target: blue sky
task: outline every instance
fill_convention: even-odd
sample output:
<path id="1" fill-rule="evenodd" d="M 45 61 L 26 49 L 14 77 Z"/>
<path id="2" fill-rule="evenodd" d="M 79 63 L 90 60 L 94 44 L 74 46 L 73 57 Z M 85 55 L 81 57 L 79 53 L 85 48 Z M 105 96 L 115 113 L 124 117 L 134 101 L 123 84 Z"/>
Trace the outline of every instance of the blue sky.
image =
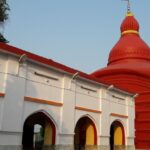
<path id="1" fill-rule="evenodd" d="M 107 65 L 107 61 L 108 57 L 110 51 L 114 45 L 118 40 L 120 36 L 120 25 L 125 16 L 126 12 L 127 2 L 120 0 L 8 0 L 11 9 L 9 19 L 5 26 L 4 33 L 5 37 L 11 42 L 9 44 L 14 46 L 37 54 L 71 67 L 82 71 L 88 73 L 92 72 Z M 150 0 L 131 0 L 131 9 L 140 24 L 140 35 L 150 46 Z"/>

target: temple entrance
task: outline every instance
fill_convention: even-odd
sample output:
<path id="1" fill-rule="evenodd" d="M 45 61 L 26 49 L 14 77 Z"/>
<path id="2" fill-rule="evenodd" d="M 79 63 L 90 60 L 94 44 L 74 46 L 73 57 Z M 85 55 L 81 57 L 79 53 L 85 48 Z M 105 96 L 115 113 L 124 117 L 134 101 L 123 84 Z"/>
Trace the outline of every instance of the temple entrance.
<path id="1" fill-rule="evenodd" d="M 75 150 L 80 150 L 80 149 L 85 147 L 85 145 L 96 145 L 97 143 L 97 135 L 96 128 L 92 120 L 87 117 L 84 117 L 80 119 L 79 120 L 76 125 L 75 130 L 74 140 Z"/>
<path id="2" fill-rule="evenodd" d="M 55 143 L 55 139 L 56 129 L 54 124 L 51 120 L 45 113 L 41 112 L 37 112 L 28 117 L 25 121 L 23 129 L 23 135 L 22 142 L 23 148 L 24 150 L 29 149 L 36 149 L 40 150 L 45 145 L 54 145 Z"/>
<path id="3" fill-rule="evenodd" d="M 110 129 L 110 150 L 114 150 L 114 146 L 118 146 L 125 145 L 125 137 L 124 128 L 122 124 L 118 121 L 114 121 L 111 126 Z"/>

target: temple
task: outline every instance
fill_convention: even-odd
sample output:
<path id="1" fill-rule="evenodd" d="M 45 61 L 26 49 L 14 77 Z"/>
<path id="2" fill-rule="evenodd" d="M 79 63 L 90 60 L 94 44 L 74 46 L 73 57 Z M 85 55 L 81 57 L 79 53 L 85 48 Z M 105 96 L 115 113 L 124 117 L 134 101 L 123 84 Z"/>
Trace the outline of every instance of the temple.
<path id="1" fill-rule="evenodd" d="M 123 89 L 130 92 L 138 93 L 138 95 L 135 100 L 136 115 L 135 124 L 135 142 L 136 148 L 145 149 L 143 148 L 150 149 L 150 109 L 149 111 L 150 105 L 150 49 L 148 45 L 141 39 L 139 32 L 139 24 L 138 22 L 131 11 L 128 11 L 125 18 L 122 22 L 121 27 L 120 25 L 121 36 L 119 40 L 115 45 L 110 52 L 108 60 L 108 64 L 107 67 L 100 69 L 90 75 L 94 77 L 95 77 L 108 84 L 112 84 L 116 87 Z"/>
<path id="2" fill-rule="evenodd" d="M 150 149 L 150 62 L 150 47 L 141 39 L 139 31 L 139 23 L 135 18 L 128 5 L 127 13 L 120 27 L 121 35 L 119 40 L 115 45 L 110 52 L 107 66 L 90 74 L 87 74 L 54 61 L 4 43 L 0 42 L 0 149 L 5 149 L 10 146 L 12 150 L 16 145 L 18 150 L 41 149 L 45 146 L 52 146 L 52 148 L 70 150 L 77 150 L 86 149 L 87 146 L 91 146 L 95 149 L 115 150 L 118 149 L 143 149 Z"/>

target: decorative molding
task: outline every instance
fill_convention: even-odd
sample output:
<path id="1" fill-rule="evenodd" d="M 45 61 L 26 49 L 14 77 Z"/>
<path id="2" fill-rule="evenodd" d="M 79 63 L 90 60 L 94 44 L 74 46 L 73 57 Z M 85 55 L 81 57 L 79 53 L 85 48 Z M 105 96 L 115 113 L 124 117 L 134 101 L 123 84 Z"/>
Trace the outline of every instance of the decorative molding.
<path id="1" fill-rule="evenodd" d="M 36 72 L 33 73 L 38 76 L 39 76 L 50 79 L 58 81 L 56 80 L 60 80 L 58 78 L 50 76 Z"/>
<path id="2" fill-rule="evenodd" d="M 52 101 L 40 99 L 36 98 L 30 97 L 25 96 L 24 99 L 26 101 L 28 101 L 38 103 L 51 105 L 56 106 L 63 106 L 63 103 Z"/>
<path id="3" fill-rule="evenodd" d="M 22 132 L 18 131 L 19 132 L 15 131 L 0 131 L 0 134 L 4 135 L 2 134 L 7 135 L 5 134 L 10 135 L 14 135 L 19 134 L 17 135 L 22 135 Z M 1 144 L 0 146 L 1 147 Z M 0 148 L 0 149 L 1 149 L 2 148 Z"/>
<path id="4" fill-rule="evenodd" d="M 0 93 L 0 97 L 5 97 L 5 93 Z"/>
<path id="5" fill-rule="evenodd" d="M 59 133 L 60 136 L 71 136 L 71 137 L 75 135 L 75 133 L 68 133 L 70 134 L 64 133 Z"/>
<path id="6" fill-rule="evenodd" d="M 96 94 L 97 91 L 93 89 L 83 86 L 81 86 L 81 88 L 88 91 L 95 92 Z"/>
<path id="7" fill-rule="evenodd" d="M 111 96 L 114 98 L 121 100 L 125 100 L 125 99 L 118 96 L 112 94 Z"/>
<path id="8" fill-rule="evenodd" d="M 137 101 L 134 103 L 138 104 L 142 104 L 142 107 L 144 103 L 145 104 L 147 105 L 147 102 L 149 105 L 149 100 L 144 100 L 144 99 L 141 101 Z"/>
<path id="9" fill-rule="evenodd" d="M 111 136 L 109 135 L 100 135 L 101 138 L 109 138 Z"/>
<path id="10" fill-rule="evenodd" d="M 134 120 L 137 122 L 144 123 L 150 123 L 150 119 L 143 119 L 141 120 L 139 119 Z"/>
<path id="11" fill-rule="evenodd" d="M 141 113 L 150 113 L 150 110 L 138 110 L 137 108 L 136 112 Z M 147 109 L 149 109 L 148 107 Z"/>
<path id="12" fill-rule="evenodd" d="M 122 35 L 130 33 L 139 34 L 139 32 L 135 30 L 128 30 L 124 31 L 120 34 Z"/>
<path id="13" fill-rule="evenodd" d="M 78 110 L 91 112 L 96 113 L 102 113 L 102 111 L 91 109 L 78 106 L 75 106 L 75 109 Z"/>
<path id="14" fill-rule="evenodd" d="M 134 136 L 129 136 L 126 138 L 130 139 L 134 139 L 136 137 Z"/>
<path id="15" fill-rule="evenodd" d="M 139 129 L 135 132 L 147 132 L 145 133 L 149 132 L 150 134 L 150 129 Z"/>
<path id="16" fill-rule="evenodd" d="M 119 114 L 113 113 L 111 113 L 110 116 L 118 117 L 122 118 L 126 118 L 127 120 L 128 116 Z"/>

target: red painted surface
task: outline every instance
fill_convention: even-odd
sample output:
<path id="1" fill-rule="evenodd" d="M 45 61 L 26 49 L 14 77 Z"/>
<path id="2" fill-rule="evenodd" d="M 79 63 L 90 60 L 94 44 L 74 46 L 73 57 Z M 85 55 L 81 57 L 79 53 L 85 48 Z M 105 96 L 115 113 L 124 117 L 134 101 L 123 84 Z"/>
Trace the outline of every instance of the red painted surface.
<path id="1" fill-rule="evenodd" d="M 102 81 L 108 84 L 112 84 L 115 86 L 130 92 L 137 93 L 139 93 L 139 95 L 135 100 L 136 113 L 135 126 L 136 131 L 135 132 L 135 140 L 136 148 L 141 149 L 150 149 L 150 49 L 148 45 L 141 39 L 138 33 L 139 27 L 139 25 L 134 16 L 126 16 L 121 25 L 121 33 L 127 30 L 126 34 L 122 34 L 119 40 L 116 44 L 112 49 L 110 53 L 107 67 L 104 68 L 97 71 L 90 75 L 98 78 Z M 132 32 L 133 29 L 136 32 Z"/>
<path id="2" fill-rule="evenodd" d="M 127 13 L 128 16 L 123 20 L 120 28 L 121 32 L 127 31 L 128 30 L 132 30 L 139 31 L 139 26 L 138 22 L 134 17 L 132 13 Z"/>
<path id="3" fill-rule="evenodd" d="M 94 124 L 92 120 L 92 125 L 94 129 L 94 145 L 97 145 L 97 132 L 95 124 Z"/>

